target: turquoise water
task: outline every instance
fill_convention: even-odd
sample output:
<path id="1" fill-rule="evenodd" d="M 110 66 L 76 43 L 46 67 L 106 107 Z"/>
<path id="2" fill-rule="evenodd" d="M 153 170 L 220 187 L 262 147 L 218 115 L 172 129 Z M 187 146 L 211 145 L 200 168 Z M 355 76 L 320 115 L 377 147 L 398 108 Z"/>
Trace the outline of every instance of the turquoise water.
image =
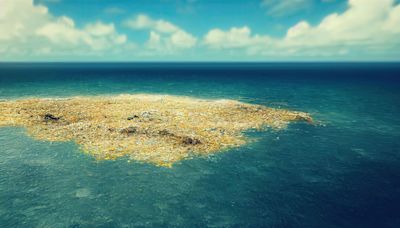
<path id="1" fill-rule="evenodd" d="M 186 227 L 400 227 L 400 118 L 400 64 L 36 64 L 0 64 L 0 99 L 13 99 L 27 97 L 56 97 L 129 93 L 152 93 L 190 96 L 215 99 L 228 98 L 253 103 L 310 112 L 317 121 L 316 125 L 297 123 L 282 131 L 247 132 L 258 141 L 239 148 L 211 156 L 182 161 L 169 169 L 141 163 L 129 162 L 124 159 L 113 161 L 96 161 L 88 155 L 81 153 L 73 142 L 53 143 L 34 140 L 26 135 L 23 128 L 0 127 L 0 227 L 138 227 L 161 226 Z"/>

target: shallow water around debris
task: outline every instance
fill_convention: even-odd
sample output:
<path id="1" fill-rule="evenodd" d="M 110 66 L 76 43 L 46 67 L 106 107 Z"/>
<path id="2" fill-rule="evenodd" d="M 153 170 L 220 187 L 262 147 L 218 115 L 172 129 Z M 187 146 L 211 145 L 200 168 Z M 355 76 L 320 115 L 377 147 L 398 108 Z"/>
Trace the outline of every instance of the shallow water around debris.
<path id="1" fill-rule="evenodd" d="M 170 168 L 157 167 L 150 164 L 131 162 L 125 159 L 114 161 L 97 161 L 81 151 L 73 142 L 53 143 L 35 140 L 26 135 L 23 128 L 0 127 L 0 227 L 94 227 L 178 226 L 185 227 L 201 226 L 220 227 L 244 226 L 261 227 L 398 227 L 400 206 L 400 81 L 400 65 L 396 64 L 225 64 L 22 64 L 0 64 L 0 99 L 13 99 L 31 97 L 55 97 L 131 93 L 147 93 L 181 95 L 215 99 L 226 98 L 270 106 L 310 112 L 317 121 L 316 126 L 303 123 L 292 124 L 285 131 L 246 132 L 255 141 L 242 147 L 211 156 L 182 161 Z"/>

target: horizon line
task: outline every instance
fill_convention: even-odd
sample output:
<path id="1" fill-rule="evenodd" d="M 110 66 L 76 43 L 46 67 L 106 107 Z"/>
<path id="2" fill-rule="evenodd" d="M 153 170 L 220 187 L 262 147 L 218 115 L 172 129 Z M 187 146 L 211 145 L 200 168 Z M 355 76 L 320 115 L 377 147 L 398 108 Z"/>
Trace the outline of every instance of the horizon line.
<path id="1" fill-rule="evenodd" d="M 354 61 L 0 61 L 0 64 L 55 64 L 59 63 L 64 64 L 88 64 L 107 63 L 105 64 L 114 63 L 139 64 L 155 64 L 153 63 L 162 64 L 222 64 L 238 64 L 236 63 L 243 64 L 288 64 L 286 63 L 295 64 L 314 64 L 337 63 L 343 64 L 350 63 L 400 63 L 400 60 L 392 61 L 370 60 L 372 61 L 360 61 L 356 60 Z"/>

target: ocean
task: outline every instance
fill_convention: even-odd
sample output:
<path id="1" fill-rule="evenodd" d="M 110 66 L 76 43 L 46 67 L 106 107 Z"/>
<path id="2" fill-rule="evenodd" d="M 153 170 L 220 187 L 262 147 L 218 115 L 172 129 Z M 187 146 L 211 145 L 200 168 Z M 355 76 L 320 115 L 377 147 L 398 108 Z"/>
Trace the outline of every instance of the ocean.
<path id="1" fill-rule="evenodd" d="M 32 97 L 62 97 L 92 95 L 136 94 L 141 93 L 179 95 L 210 99 L 233 99 L 250 103 L 311 113 L 316 124 L 294 123 L 284 130 L 249 131 L 245 134 L 254 140 L 244 146 L 205 157 L 199 157 L 179 162 L 171 168 L 162 167 L 120 159 L 113 161 L 97 161 L 91 156 L 80 151 L 75 142 L 49 142 L 35 140 L 28 136 L 23 128 L 9 127 L 0 128 L 0 227 L 377 227 L 400 227 L 400 63 L 0 63 L 0 100 L 17 99 Z"/>

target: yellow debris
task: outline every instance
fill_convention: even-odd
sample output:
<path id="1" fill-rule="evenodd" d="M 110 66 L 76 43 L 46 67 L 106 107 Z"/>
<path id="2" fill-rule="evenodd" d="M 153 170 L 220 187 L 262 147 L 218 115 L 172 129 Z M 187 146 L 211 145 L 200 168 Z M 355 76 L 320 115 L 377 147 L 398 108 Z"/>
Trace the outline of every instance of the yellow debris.
<path id="1" fill-rule="evenodd" d="M 228 148 L 237 147 L 246 143 L 246 138 L 242 132 L 248 129 L 261 129 L 268 127 L 275 129 L 282 129 L 291 121 L 313 121 L 308 113 L 269 108 L 264 106 L 244 103 L 232 100 L 207 100 L 176 96 L 139 94 L 133 95 L 78 97 L 55 99 L 36 98 L 5 101 L 0 101 L 0 126 L 21 126 L 26 127 L 30 135 L 40 140 L 57 141 L 66 141 L 73 140 L 86 152 L 98 159 L 107 160 L 127 156 L 134 160 L 153 163 L 157 165 L 170 167 L 173 163 L 190 157 L 194 155 L 205 155 L 217 152 Z"/>

